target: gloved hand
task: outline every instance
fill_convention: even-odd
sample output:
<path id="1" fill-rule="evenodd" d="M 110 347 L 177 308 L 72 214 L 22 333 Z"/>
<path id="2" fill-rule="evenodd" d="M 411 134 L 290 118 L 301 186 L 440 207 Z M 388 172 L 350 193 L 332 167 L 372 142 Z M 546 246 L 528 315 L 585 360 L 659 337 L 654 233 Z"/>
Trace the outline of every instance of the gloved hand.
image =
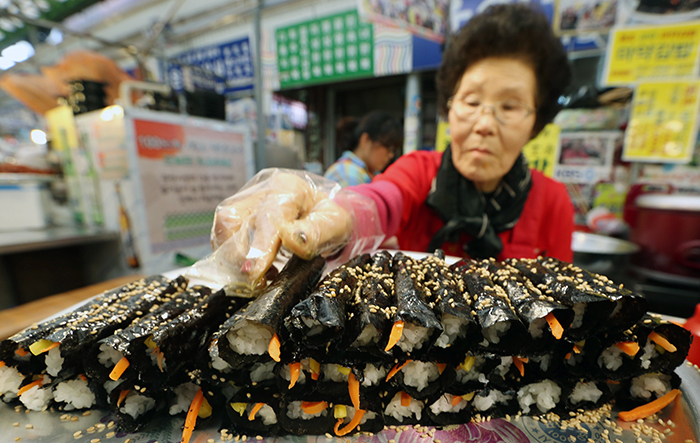
<path id="1" fill-rule="evenodd" d="M 330 256 L 343 249 L 336 259 L 347 259 L 349 254 L 355 254 L 360 249 L 374 249 L 383 239 L 374 203 L 371 199 L 349 191 L 342 191 L 336 182 L 306 172 L 273 168 L 261 171 L 236 194 L 223 201 L 217 208 L 211 238 L 214 253 L 209 257 L 195 264 L 190 274 L 197 277 L 213 280 L 225 285 L 238 285 L 255 286 L 264 283 L 264 276 L 282 247 L 295 254 L 307 259 L 317 255 Z"/>

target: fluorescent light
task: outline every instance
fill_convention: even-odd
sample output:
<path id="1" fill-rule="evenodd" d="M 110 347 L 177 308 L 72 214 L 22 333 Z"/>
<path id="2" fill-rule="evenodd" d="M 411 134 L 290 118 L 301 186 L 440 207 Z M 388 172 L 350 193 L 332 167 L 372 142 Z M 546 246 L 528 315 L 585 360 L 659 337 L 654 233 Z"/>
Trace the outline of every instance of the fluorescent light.
<path id="1" fill-rule="evenodd" d="M 14 66 L 15 64 L 16 63 L 4 57 L 0 56 L 0 69 L 2 70 L 6 70 Z"/>
<path id="2" fill-rule="evenodd" d="M 41 130 L 37 129 L 35 129 L 30 132 L 30 137 L 33 142 L 40 145 L 46 144 L 47 140 L 47 137 L 45 132 Z"/>
<path id="3" fill-rule="evenodd" d="M 2 57 L 6 58 L 14 62 L 19 63 L 24 61 L 28 59 L 34 55 L 35 51 L 33 47 L 28 41 L 22 40 L 4 49 L 1 53 Z"/>
<path id="4" fill-rule="evenodd" d="M 47 43 L 53 46 L 59 45 L 63 40 L 63 33 L 60 29 L 56 28 L 52 28 L 50 32 L 45 41 Z"/>

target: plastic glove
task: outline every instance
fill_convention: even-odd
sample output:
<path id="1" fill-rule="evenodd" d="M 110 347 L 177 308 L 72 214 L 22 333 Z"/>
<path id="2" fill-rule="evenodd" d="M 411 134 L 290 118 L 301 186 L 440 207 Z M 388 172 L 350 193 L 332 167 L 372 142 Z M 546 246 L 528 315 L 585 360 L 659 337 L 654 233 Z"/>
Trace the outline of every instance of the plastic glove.
<path id="1" fill-rule="evenodd" d="M 383 236 L 374 203 L 371 199 L 349 191 L 342 191 L 337 183 L 319 176 L 301 171 L 272 168 L 261 171 L 236 194 L 223 201 L 217 208 L 211 238 L 214 253 L 194 265 L 188 274 L 194 277 L 211 280 L 224 285 L 236 285 L 255 286 L 264 284 L 264 275 L 271 266 L 281 247 L 306 259 L 320 254 L 327 257 L 336 254 L 335 261 L 349 258 L 360 250 L 374 249 L 382 242 Z"/>

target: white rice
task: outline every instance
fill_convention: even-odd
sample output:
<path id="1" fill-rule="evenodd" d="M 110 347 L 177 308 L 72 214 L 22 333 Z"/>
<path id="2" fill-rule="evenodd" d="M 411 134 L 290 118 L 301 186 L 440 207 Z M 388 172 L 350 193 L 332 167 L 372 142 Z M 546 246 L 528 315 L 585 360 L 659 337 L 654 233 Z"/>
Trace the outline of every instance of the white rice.
<path id="1" fill-rule="evenodd" d="M 16 368 L 5 365 L 6 366 L 0 367 L 0 396 L 4 396 L 4 399 L 8 400 L 16 398 L 16 394 L 24 377 L 19 372 Z"/>
<path id="2" fill-rule="evenodd" d="M 598 365 L 612 371 L 615 371 L 621 367 L 623 363 L 623 351 L 613 344 L 602 352 L 598 359 Z"/>
<path id="3" fill-rule="evenodd" d="M 56 401 L 66 403 L 64 410 L 82 409 L 89 408 L 95 404 L 95 395 L 88 386 L 88 382 L 78 378 L 78 379 L 62 382 L 58 384 L 54 390 L 53 395 Z"/>
<path id="4" fill-rule="evenodd" d="M 659 355 L 656 349 L 656 344 L 651 341 L 647 339 L 647 342 L 644 348 L 644 352 L 641 357 L 641 361 L 640 364 L 643 369 L 648 369 L 651 363 L 651 360 Z"/>
<path id="5" fill-rule="evenodd" d="M 211 355 L 210 353 L 212 368 L 213 368 L 219 371 L 227 373 L 231 371 L 231 366 L 217 355 Z"/>
<path id="6" fill-rule="evenodd" d="M 45 360 L 46 369 L 49 374 L 55 377 L 58 375 L 62 367 L 64 360 L 61 356 L 60 346 L 55 348 L 48 351 Z"/>
<path id="7" fill-rule="evenodd" d="M 497 390 L 491 389 L 487 395 L 483 396 L 484 395 L 477 394 L 473 399 L 472 405 L 476 409 L 483 412 L 488 410 L 498 403 L 506 403 L 514 396 L 509 394 L 504 394 Z"/>
<path id="8" fill-rule="evenodd" d="M 544 380 L 544 381 L 527 385 L 519 389 L 517 395 L 519 404 L 524 413 L 530 413 L 530 405 L 536 405 L 540 412 L 545 413 L 554 408 L 559 401 L 561 394 L 561 388 L 554 382 L 550 380 Z"/>
<path id="9" fill-rule="evenodd" d="M 574 313 L 574 318 L 571 325 L 571 329 L 576 329 L 582 327 L 586 307 L 584 303 L 574 303 L 573 309 Z"/>
<path id="10" fill-rule="evenodd" d="M 434 344 L 441 348 L 446 348 L 453 344 L 457 338 L 464 338 L 466 335 L 466 330 L 467 322 L 464 320 L 449 314 L 443 314 L 441 320 L 443 331 Z"/>
<path id="11" fill-rule="evenodd" d="M 485 339 L 489 342 L 493 344 L 499 344 L 500 340 L 510 328 L 510 322 L 505 321 L 501 322 L 498 322 L 486 328 L 482 328 L 482 333 Z"/>
<path id="12" fill-rule="evenodd" d="M 24 404 L 27 409 L 35 411 L 40 411 L 52 401 L 53 397 L 52 389 L 47 385 L 52 381 L 48 376 L 44 376 L 42 384 L 47 387 L 34 386 L 19 397 L 20 401 Z"/>
<path id="13" fill-rule="evenodd" d="M 538 363 L 542 371 L 545 372 L 549 369 L 552 359 L 552 355 L 550 354 L 546 354 L 544 355 L 535 357 L 531 357 L 530 360 L 535 363 Z"/>
<path id="14" fill-rule="evenodd" d="M 379 335 L 376 329 L 372 324 L 368 324 L 362 331 L 355 341 L 351 345 L 351 347 L 362 347 L 366 346 L 371 343 L 375 343 L 379 340 Z"/>
<path id="15" fill-rule="evenodd" d="M 351 421 L 355 414 L 355 408 L 349 405 L 345 405 L 346 411 L 346 417 L 344 417 L 343 424 L 347 424 Z M 376 413 L 372 411 L 366 410 L 358 426 L 359 426 L 365 423 L 369 420 L 376 418 Z"/>
<path id="16" fill-rule="evenodd" d="M 402 335 L 396 345 L 405 352 L 408 352 L 421 349 L 429 337 L 430 329 L 410 323 L 405 323 Z"/>
<path id="17" fill-rule="evenodd" d="M 167 363 L 165 357 L 161 357 L 161 362 L 159 367 L 158 360 L 158 353 L 157 353 L 155 348 L 148 350 L 150 359 L 153 366 L 159 370 L 160 370 L 161 367 L 163 371 L 167 371 Z"/>
<path id="18" fill-rule="evenodd" d="M 404 418 L 415 416 L 415 420 L 420 420 L 422 415 L 422 411 L 424 404 L 420 401 L 412 398 L 409 406 L 405 407 L 401 405 L 401 392 L 397 392 L 394 396 L 385 409 L 384 414 L 392 417 L 398 421 L 403 422 Z"/>
<path id="19" fill-rule="evenodd" d="M 377 367 L 372 364 L 367 364 L 364 370 L 364 379 L 362 382 L 362 386 L 373 386 L 378 384 L 385 378 L 388 373 L 388 369 L 382 366 Z"/>
<path id="20" fill-rule="evenodd" d="M 634 378 L 630 387 L 630 393 L 634 398 L 651 399 L 654 393 L 656 398 L 663 396 L 672 389 L 671 382 L 671 376 L 663 374 L 646 374 Z"/>
<path id="21" fill-rule="evenodd" d="M 131 392 L 130 392 L 120 407 L 120 413 L 131 415 L 133 418 L 137 418 L 141 415 L 154 408 L 156 404 L 155 399 Z"/>
<path id="22" fill-rule="evenodd" d="M 496 373 L 502 377 L 505 377 L 513 363 L 513 358 L 511 357 L 501 357 L 501 362 L 494 370 Z"/>
<path id="23" fill-rule="evenodd" d="M 305 317 L 303 317 L 302 320 L 308 329 L 306 333 L 307 336 L 314 336 L 323 333 L 324 329 L 321 324 L 318 320 Z"/>
<path id="24" fill-rule="evenodd" d="M 457 368 L 457 374 L 456 379 L 458 383 L 463 383 L 476 380 L 485 385 L 488 381 L 485 374 L 480 371 L 480 369 L 486 361 L 485 357 L 479 356 L 475 356 L 475 361 L 470 370 L 468 371 L 464 370 L 461 366 Z"/>
<path id="25" fill-rule="evenodd" d="M 597 388 L 595 382 L 585 382 L 579 381 L 576 385 L 569 397 L 572 404 L 577 404 L 584 401 L 595 403 L 599 400 L 603 393 L 602 391 Z"/>
<path id="26" fill-rule="evenodd" d="M 464 409 L 468 406 L 469 402 L 463 400 L 455 406 L 452 406 L 452 400 L 455 396 L 448 394 L 444 394 L 436 401 L 430 405 L 430 410 L 436 415 L 445 412 L 452 412 L 452 413 L 460 411 Z"/>
<path id="27" fill-rule="evenodd" d="M 265 363 L 257 363 L 253 364 L 252 369 L 250 375 L 251 382 L 257 383 L 274 378 L 274 368 L 276 363 L 273 361 Z M 287 366 L 286 371 L 288 378 L 289 376 L 289 370 Z M 289 378 L 286 379 L 289 380 Z"/>
<path id="28" fill-rule="evenodd" d="M 533 339 L 537 339 L 542 337 L 546 326 L 548 325 L 546 318 L 539 318 L 530 323 L 528 330 L 529 333 Z"/>
<path id="29" fill-rule="evenodd" d="M 114 349 L 106 344 L 101 344 L 98 350 L 102 351 L 98 354 L 98 361 L 104 366 L 109 368 L 115 365 L 124 357 L 122 353 Z"/>
<path id="30" fill-rule="evenodd" d="M 402 370 L 404 384 L 408 386 L 414 387 L 419 391 L 421 391 L 431 383 L 439 378 L 440 374 L 437 364 L 434 362 L 423 362 L 414 360 L 407 364 Z"/>
<path id="31" fill-rule="evenodd" d="M 176 398 L 171 403 L 169 410 L 169 415 L 175 415 L 181 412 L 188 411 L 190 405 L 199 389 L 198 385 L 191 383 L 182 383 L 173 390 Z"/>
<path id="32" fill-rule="evenodd" d="M 227 339 L 232 350 L 237 353 L 243 355 L 262 355 L 267 352 L 270 341 L 274 334 L 273 329 L 268 326 L 245 320 L 242 321 L 227 333 Z"/>
<path id="33" fill-rule="evenodd" d="M 264 425 L 268 426 L 277 423 L 277 418 L 275 412 L 273 408 L 267 404 L 264 404 L 261 409 L 257 412 L 256 417 L 261 417 Z"/>
<path id="34" fill-rule="evenodd" d="M 340 365 L 336 364 L 323 364 L 321 367 L 321 371 L 323 375 L 324 379 L 329 379 L 335 382 L 347 383 L 349 374 L 346 375 L 339 371 Z"/>
<path id="35" fill-rule="evenodd" d="M 324 410 L 314 414 L 309 414 L 304 411 L 301 406 L 302 402 L 300 401 L 290 402 L 287 406 L 287 416 L 292 419 L 299 419 L 308 420 L 319 417 L 326 416 L 328 413 L 328 408 L 324 409 Z"/>
<path id="36" fill-rule="evenodd" d="M 105 390 L 108 395 L 118 386 L 122 383 L 122 380 L 118 380 L 114 381 L 110 380 L 108 380 L 104 382 L 103 386 Z"/>

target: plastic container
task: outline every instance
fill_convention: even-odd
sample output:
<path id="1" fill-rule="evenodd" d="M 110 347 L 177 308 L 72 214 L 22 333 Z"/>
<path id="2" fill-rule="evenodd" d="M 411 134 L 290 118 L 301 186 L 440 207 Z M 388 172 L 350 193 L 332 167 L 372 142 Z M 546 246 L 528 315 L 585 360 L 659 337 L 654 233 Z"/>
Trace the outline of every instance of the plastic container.
<path id="1" fill-rule="evenodd" d="M 692 333 L 693 340 L 687 357 L 687 360 L 696 365 L 700 365 L 700 303 L 696 305 L 696 306 L 694 315 L 687 320 L 683 326 Z"/>

